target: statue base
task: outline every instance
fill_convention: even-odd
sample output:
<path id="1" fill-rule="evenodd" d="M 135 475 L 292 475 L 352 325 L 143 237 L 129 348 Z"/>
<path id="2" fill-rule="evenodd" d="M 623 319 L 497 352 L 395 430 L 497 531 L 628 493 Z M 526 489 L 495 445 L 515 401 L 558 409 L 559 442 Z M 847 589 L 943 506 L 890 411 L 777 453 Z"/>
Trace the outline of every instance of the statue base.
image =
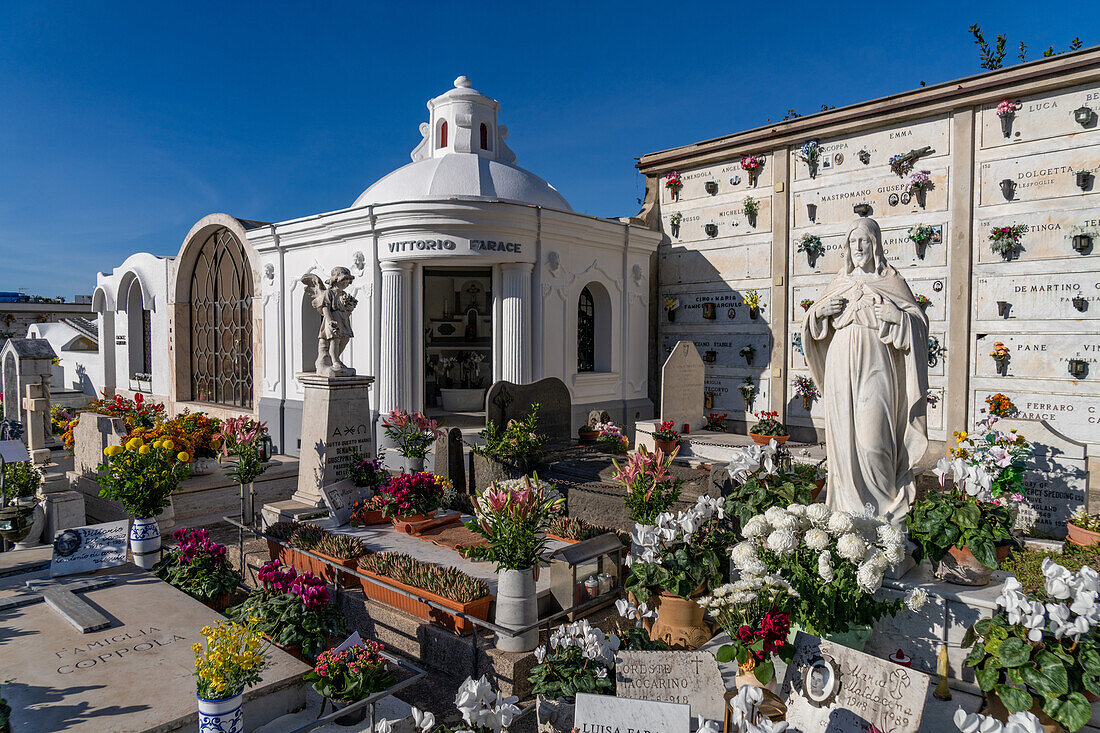
<path id="1" fill-rule="evenodd" d="M 308 506 L 321 507 L 325 504 L 321 487 L 345 479 L 353 456 L 357 452 L 370 459 L 374 454 L 370 406 L 370 388 L 375 378 L 366 376 L 327 376 L 315 373 L 300 373 L 295 376 L 304 388 L 298 486 L 291 500 Z"/>

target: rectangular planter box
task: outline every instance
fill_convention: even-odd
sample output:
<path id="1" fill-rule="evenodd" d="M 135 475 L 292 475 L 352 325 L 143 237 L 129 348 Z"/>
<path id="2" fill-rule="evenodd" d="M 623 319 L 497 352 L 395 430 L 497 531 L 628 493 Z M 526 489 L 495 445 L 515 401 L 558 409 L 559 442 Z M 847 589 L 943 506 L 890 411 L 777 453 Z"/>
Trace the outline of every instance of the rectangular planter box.
<path id="1" fill-rule="evenodd" d="M 292 567 L 300 573 L 308 572 L 318 577 L 331 581 L 332 570 L 322 562 L 314 559 L 306 552 L 282 546 L 269 540 L 268 545 L 270 559 L 278 559 L 283 565 Z"/>
<path id="2" fill-rule="evenodd" d="M 354 587 L 359 584 L 359 578 L 353 575 L 337 571 L 333 568 L 322 563 L 314 563 L 324 568 L 322 577 L 328 582 L 333 583 L 337 582 L 336 576 L 339 575 L 339 582 L 342 587 Z M 327 555 L 323 553 L 317 552 L 319 556 L 341 565 L 352 571 L 358 571 L 358 558 L 344 560 Z"/>
<path id="3" fill-rule="evenodd" d="M 366 581 L 360 581 L 364 592 L 368 598 L 419 618 L 430 620 L 459 635 L 465 635 L 474 631 L 474 625 L 466 619 L 462 619 L 436 609 L 383 587 Z M 469 603 L 463 604 L 436 595 L 428 591 L 401 583 L 391 578 L 361 569 L 363 574 L 389 584 L 395 587 L 478 619 L 487 620 L 488 612 L 493 599 L 488 595 Z"/>

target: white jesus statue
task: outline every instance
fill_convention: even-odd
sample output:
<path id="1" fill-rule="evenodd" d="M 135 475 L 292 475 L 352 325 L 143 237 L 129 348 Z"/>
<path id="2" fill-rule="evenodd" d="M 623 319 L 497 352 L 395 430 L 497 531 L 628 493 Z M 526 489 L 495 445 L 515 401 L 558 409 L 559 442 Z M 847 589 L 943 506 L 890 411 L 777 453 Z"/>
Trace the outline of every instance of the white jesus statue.
<path id="1" fill-rule="evenodd" d="M 927 450 L 926 416 L 928 320 L 905 281 L 885 258 L 881 229 L 874 219 L 860 218 L 851 227 L 843 250 L 843 263 L 834 279 L 807 312 L 801 333 L 806 357 L 815 381 L 822 387 L 825 412 L 828 467 L 827 505 L 834 510 L 860 511 L 867 503 L 894 525 L 904 530 L 904 519 L 916 492 L 913 468 Z"/>

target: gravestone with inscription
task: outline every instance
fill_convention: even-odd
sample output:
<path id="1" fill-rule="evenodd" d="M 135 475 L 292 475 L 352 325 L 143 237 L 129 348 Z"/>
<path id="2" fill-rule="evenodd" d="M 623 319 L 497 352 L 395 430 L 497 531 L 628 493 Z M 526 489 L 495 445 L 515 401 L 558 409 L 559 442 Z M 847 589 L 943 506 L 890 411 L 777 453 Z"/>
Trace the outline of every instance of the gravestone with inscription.
<path id="1" fill-rule="evenodd" d="M 302 504 L 320 507 L 324 502 L 322 487 L 346 478 L 352 458 L 357 452 L 368 458 L 374 455 L 369 397 L 373 376 L 349 376 L 329 377 L 311 373 L 302 373 L 297 376 L 304 388 L 299 474 L 297 490 L 291 499 Z"/>
<path id="2" fill-rule="evenodd" d="M 486 421 L 495 423 L 503 429 L 511 419 L 521 419 L 528 415 L 533 404 L 539 404 L 538 427 L 548 443 L 562 443 L 572 440 L 572 402 L 568 388 L 563 381 L 555 377 L 549 377 L 533 383 L 521 385 L 505 381 L 495 382 L 488 391 L 486 397 Z"/>
<path id="3" fill-rule="evenodd" d="M 128 540 L 129 520 L 118 521 L 66 529 L 57 534 L 53 541 L 53 554 L 50 569 L 50 577 L 55 577 L 83 573 L 124 564 L 127 560 L 126 553 Z"/>
<path id="4" fill-rule="evenodd" d="M 333 520 L 335 526 L 340 527 L 348 523 L 351 517 L 354 504 L 363 498 L 361 489 L 357 487 L 352 479 L 348 478 L 322 487 L 322 492 L 325 504 Z"/>
<path id="5" fill-rule="evenodd" d="M 199 630 L 222 619 L 221 615 L 148 573 L 128 565 L 87 576 L 50 582 L 46 569 L 5 567 L 0 582 L 0 607 L 4 607 L 4 665 L 15 679 L 4 685 L 4 696 L 13 709 L 11 724 L 14 731 L 66 731 L 72 733 L 97 733 L 108 730 L 195 730 L 197 722 L 192 644 L 203 641 Z M 305 674 L 310 668 L 273 646 L 267 653 L 272 664 L 262 674 L 262 681 L 246 692 L 244 715 L 251 730 L 303 706 L 305 701 Z"/>
<path id="6" fill-rule="evenodd" d="M 1038 513 L 1036 529 L 1064 538 L 1066 532 L 1066 522 L 1077 507 L 1087 504 L 1089 475 L 1087 445 L 1069 438 L 1054 430 L 1046 420 L 1025 420 L 1008 418 L 997 422 L 997 429 L 1003 431 L 1015 430 L 1032 444 L 1032 452 L 1027 460 L 1027 467 L 1023 478 L 1026 499 Z"/>
<path id="7" fill-rule="evenodd" d="M 684 424 L 688 424 L 692 431 L 701 429 L 705 423 L 704 416 L 704 363 L 692 341 L 678 341 L 662 367 L 661 380 L 660 420 L 674 422 L 674 430 L 681 431 Z"/>
<path id="8" fill-rule="evenodd" d="M 714 655 L 710 652 L 622 651 L 616 655 L 616 687 L 617 697 L 686 704 L 690 706 L 692 716 L 701 716 L 708 720 L 723 721 L 725 714 L 725 686 Z"/>
<path id="9" fill-rule="evenodd" d="M 457 494 L 465 494 L 467 489 L 466 470 L 461 429 L 456 427 L 444 429 L 442 435 L 435 441 L 433 470 L 435 474 L 449 480 Z"/>
<path id="10" fill-rule="evenodd" d="M 30 420 L 30 415 L 23 406 L 22 398 L 26 393 L 26 386 L 33 384 L 42 384 L 47 395 L 50 387 L 52 360 L 57 357 L 48 341 L 41 339 L 9 339 L 0 351 L 0 364 L 3 364 L 2 377 L 2 388 L 4 412 L 4 419 L 13 419 L 25 424 Z M 43 415 L 34 414 L 34 418 L 41 424 L 43 434 L 49 436 L 51 432 L 49 410 Z"/>
<path id="11" fill-rule="evenodd" d="M 685 704 L 639 700 L 583 693 L 577 693 L 574 729 L 580 733 L 690 733 L 690 707 Z"/>
<path id="12" fill-rule="evenodd" d="M 879 730 L 900 733 L 914 733 L 919 730 L 930 678 L 921 672 L 800 632 L 795 639 L 795 654 L 787 668 L 779 693 L 787 707 L 786 719 L 791 729 L 809 733 L 866 733 L 873 725 Z"/>

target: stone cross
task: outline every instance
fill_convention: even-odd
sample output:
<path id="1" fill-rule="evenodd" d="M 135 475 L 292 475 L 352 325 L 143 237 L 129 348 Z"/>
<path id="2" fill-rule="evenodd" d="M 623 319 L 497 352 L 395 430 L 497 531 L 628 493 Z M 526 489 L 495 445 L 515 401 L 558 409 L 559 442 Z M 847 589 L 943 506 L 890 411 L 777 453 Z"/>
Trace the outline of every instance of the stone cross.
<path id="1" fill-rule="evenodd" d="M 40 464 L 47 463 L 50 458 L 50 451 L 45 444 L 45 424 L 49 419 L 50 401 L 44 384 L 28 384 L 25 388 L 25 396 L 22 402 L 22 407 L 27 416 L 26 429 L 26 441 L 33 462 Z"/>
<path id="2" fill-rule="evenodd" d="M 0 600 L 0 612 L 34 604 L 43 601 L 82 633 L 90 633 L 110 626 L 111 621 L 93 607 L 80 599 L 75 593 L 85 592 L 109 586 L 114 584 L 114 578 L 100 578 L 76 581 L 28 580 L 26 584 L 31 592 Z"/>

